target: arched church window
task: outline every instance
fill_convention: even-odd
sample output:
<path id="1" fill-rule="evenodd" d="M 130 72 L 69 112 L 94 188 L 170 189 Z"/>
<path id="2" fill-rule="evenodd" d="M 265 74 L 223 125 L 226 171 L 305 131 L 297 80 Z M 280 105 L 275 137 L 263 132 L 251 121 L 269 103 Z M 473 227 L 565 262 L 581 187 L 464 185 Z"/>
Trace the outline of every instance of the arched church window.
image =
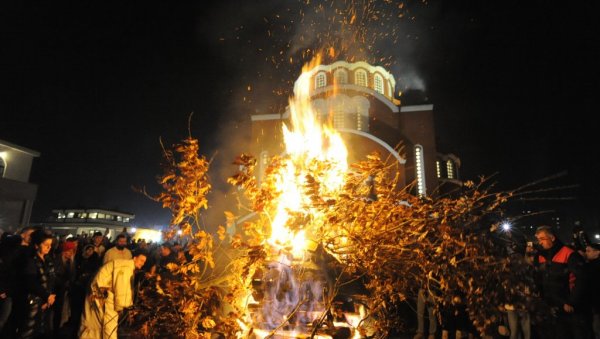
<path id="1" fill-rule="evenodd" d="M 326 86 L 326 74 L 322 72 L 320 74 L 319 72 L 315 78 L 315 88 L 321 88 Z"/>
<path id="2" fill-rule="evenodd" d="M 382 94 L 384 94 L 384 90 L 383 79 L 381 75 L 379 74 L 375 74 L 374 79 L 374 90 L 379 93 Z"/>
<path id="3" fill-rule="evenodd" d="M 335 84 L 346 84 L 348 81 L 347 71 L 344 69 L 337 69 L 334 73 Z"/>
<path id="4" fill-rule="evenodd" d="M 367 87 L 367 75 L 366 71 L 362 70 L 357 70 L 355 73 L 355 84 L 359 86 Z"/>

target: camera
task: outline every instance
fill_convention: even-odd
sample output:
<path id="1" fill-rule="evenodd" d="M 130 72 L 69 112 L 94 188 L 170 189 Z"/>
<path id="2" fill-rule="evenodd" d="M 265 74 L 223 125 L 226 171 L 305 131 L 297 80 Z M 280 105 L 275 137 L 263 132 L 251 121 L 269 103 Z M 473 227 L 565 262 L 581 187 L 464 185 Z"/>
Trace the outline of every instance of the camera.
<path id="1" fill-rule="evenodd" d="M 531 241 L 527 241 L 527 244 L 525 252 L 526 255 L 532 257 L 538 254 L 539 251 L 538 246 L 534 245 L 535 244 Z"/>
<path id="2" fill-rule="evenodd" d="M 590 246 L 591 242 L 588 237 L 584 230 L 581 226 L 578 225 L 574 227 L 572 237 L 573 235 L 573 241 L 574 247 L 576 250 L 580 250 L 585 251 L 588 246 Z"/>

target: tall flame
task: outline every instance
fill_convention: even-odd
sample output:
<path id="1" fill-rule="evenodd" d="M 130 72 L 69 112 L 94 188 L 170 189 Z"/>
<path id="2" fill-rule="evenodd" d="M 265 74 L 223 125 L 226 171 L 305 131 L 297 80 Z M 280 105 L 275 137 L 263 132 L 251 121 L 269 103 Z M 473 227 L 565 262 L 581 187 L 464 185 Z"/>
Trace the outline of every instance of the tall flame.
<path id="1" fill-rule="evenodd" d="M 304 211 L 308 213 L 305 208 L 310 205 L 309 197 L 304 194 L 305 178 L 309 174 L 318 179 L 321 184 L 321 195 L 326 196 L 331 196 L 341 188 L 344 183 L 344 175 L 348 169 L 347 158 L 347 150 L 341 137 L 328 122 L 323 123 L 311 104 L 310 96 L 313 85 L 312 79 L 316 68 L 320 63 L 321 57 L 317 56 L 314 60 L 304 66 L 301 74 L 296 83 L 295 95 L 289 100 L 291 128 L 284 125 L 283 130 L 284 140 L 288 157 L 280 174 L 276 189 L 281 192 L 275 217 L 273 220 L 270 244 L 276 246 L 291 246 L 293 255 L 297 257 L 303 253 L 306 241 L 305 234 L 302 230 L 294 234 L 286 225 L 290 217 L 289 211 Z M 318 171 L 314 171 L 315 167 L 324 163 L 328 164 Z"/>

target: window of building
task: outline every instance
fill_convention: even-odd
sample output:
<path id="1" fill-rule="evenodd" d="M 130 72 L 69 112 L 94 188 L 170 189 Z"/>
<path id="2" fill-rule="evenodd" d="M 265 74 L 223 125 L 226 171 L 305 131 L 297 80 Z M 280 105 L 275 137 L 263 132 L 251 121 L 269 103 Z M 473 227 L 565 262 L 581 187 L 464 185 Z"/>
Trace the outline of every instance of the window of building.
<path id="1" fill-rule="evenodd" d="M 57 218 L 59 219 L 63 219 L 67 216 L 62 212 L 58 212 Z"/>
<path id="2" fill-rule="evenodd" d="M 127 217 L 124 217 L 123 220 L 124 223 L 127 223 L 131 220 Z"/>
<path id="3" fill-rule="evenodd" d="M 414 152 L 415 150 L 415 171 L 417 187 L 417 196 L 422 197 L 426 195 L 426 188 L 425 179 L 424 162 L 423 147 L 420 145 L 415 145 Z"/>
<path id="4" fill-rule="evenodd" d="M 359 86 L 367 87 L 367 75 L 366 71 L 362 70 L 357 70 L 355 73 L 355 84 Z"/>
<path id="5" fill-rule="evenodd" d="M 344 110 L 338 110 L 333 113 L 333 127 L 337 129 L 341 129 L 345 128 L 345 113 L 342 111 Z"/>
<path id="6" fill-rule="evenodd" d="M 103 219 L 105 218 L 105 214 L 103 213 L 98 213 L 97 216 L 98 219 Z"/>
<path id="7" fill-rule="evenodd" d="M 77 218 L 81 218 L 83 219 L 87 217 L 87 213 L 83 212 L 81 212 L 77 214 Z"/>
<path id="8" fill-rule="evenodd" d="M 347 71 L 344 69 L 337 69 L 334 73 L 335 84 L 346 84 L 348 81 Z"/>
<path id="9" fill-rule="evenodd" d="M 89 218 L 91 219 L 95 219 L 97 218 L 97 214 L 99 213 L 96 212 L 90 212 L 88 215 Z"/>
<path id="10" fill-rule="evenodd" d="M 384 94 L 384 90 L 383 79 L 381 75 L 379 74 L 375 74 L 374 79 L 374 87 L 375 91 L 381 94 Z"/>
<path id="11" fill-rule="evenodd" d="M 74 218 L 75 215 L 74 212 L 68 212 L 67 214 L 67 218 Z"/>
<path id="12" fill-rule="evenodd" d="M 442 178 L 441 171 L 441 164 L 439 160 L 437 160 L 436 163 L 436 170 L 437 178 Z"/>
<path id="13" fill-rule="evenodd" d="M 448 159 L 446 162 L 447 171 L 448 179 L 454 179 L 454 165 L 452 161 L 453 160 Z"/>
<path id="14" fill-rule="evenodd" d="M 322 72 L 318 74 L 317 75 L 315 78 L 315 88 L 321 88 L 326 86 L 326 74 Z"/>

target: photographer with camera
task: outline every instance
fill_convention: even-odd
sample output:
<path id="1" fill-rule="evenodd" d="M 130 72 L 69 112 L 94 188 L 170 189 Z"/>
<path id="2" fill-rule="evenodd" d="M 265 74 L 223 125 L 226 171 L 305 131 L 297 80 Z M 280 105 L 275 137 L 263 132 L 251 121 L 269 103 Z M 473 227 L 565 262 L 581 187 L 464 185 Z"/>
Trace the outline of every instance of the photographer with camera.
<path id="1" fill-rule="evenodd" d="M 533 258 L 533 263 L 539 275 L 540 289 L 544 300 L 549 306 L 552 316 L 546 321 L 542 323 L 539 331 L 543 338 L 575 338 L 588 339 L 590 334 L 589 308 L 586 302 L 586 281 L 583 257 L 575 250 L 563 244 L 556 236 L 551 227 L 547 226 L 541 226 L 537 228 L 535 236 L 538 242 L 538 253 Z"/>
<path id="2" fill-rule="evenodd" d="M 592 312 L 592 326 L 595 339 L 600 339 L 600 290 L 596 287 L 600 285 L 600 244 L 594 243 L 589 243 L 586 247 L 584 254 L 586 261 L 586 271 L 588 278 L 588 282 Z"/>

